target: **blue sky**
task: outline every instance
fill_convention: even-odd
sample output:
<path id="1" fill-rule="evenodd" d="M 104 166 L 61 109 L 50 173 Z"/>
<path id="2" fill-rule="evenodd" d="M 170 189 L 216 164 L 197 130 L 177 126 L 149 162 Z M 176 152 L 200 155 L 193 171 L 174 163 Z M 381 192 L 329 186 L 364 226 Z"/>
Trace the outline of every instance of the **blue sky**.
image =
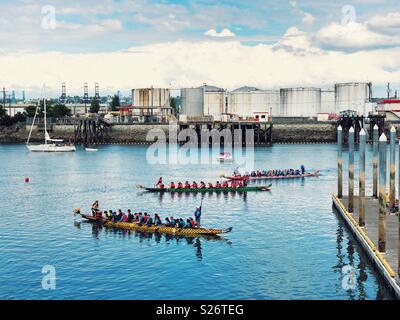
<path id="1" fill-rule="evenodd" d="M 287 80 L 278 79 L 277 71 L 270 74 L 276 81 L 264 80 L 256 73 L 257 68 L 250 64 L 248 74 L 244 71 L 242 80 L 266 87 L 294 85 L 302 79 L 297 71 L 307 58 L 325 71 L 320 74 L 311 64 L 308 68 L 310 75 L 304 75 L 304 85 L 321 83 L 325 85 L 328 81 L 325 75 L 330 74 L 333 81 L 370 80 L 377 83 L 377 87 L 382 87 L 386 81 L 398 82 L 400 68 L 397 59 L 400 42 L 400 5 L 398 0 L 355 0 L 319 1 L 315 0 L 281 1 L 219 1 L 203 0 L 197 1 L 169 0 L 95 0 L 75 1 L 50 0 L 44 1 L 22 0 L 0 0 L 0 66 L 11 68 L 17 74 L 21 64 L 31 61 L 39 54 L 46 55 L 50 52 L 57 52 L 64 62 L 58 70 L 50 70 L 44 60 L 37 72 L 44 72 L 55 86 L 72 67 L 80 70 L 74 58 L 88 55 L 95 60 L 102 54 L 108 54 L 107 59 L 125 51 L 136 52 L 135 59 L 147 60 L 151 56 L 159 63 L 164 64 L 166 55 L 160 56 L 162 52 L 169 52 L 179 44 L 180 51 L 188 53 L 183 62 L 172 55 L 167 58 L 175 69 L 188 74 L 174 78 L 163 73 L 172 71 L 155 64 L 150 67 L 160 70 L 160 74 L 154 73 L 154 83 L 162 85 L 172 82 L 176 85 L 190 85 L 192 77 L 197 82 L 211 81 L 226 86 L 234 86 L 241 81 L 233 81 L 229 76 L 224 80 L 218 75 L 213 77 L 203 74 L 204 67 L 213 68 L 212 60 L 219 61 L 226 60 L 236 67 L 238 57 L 245 58 L 252 54 L 254 63 L 262 63 L 266 74 L 284 59 L 291 59 L 292 67 L 286 70 Z M 0 77 L 7 85 L 34 86 L 34 80 L 20 79 L 0 70 Z M 207 61 L 196 56 L 201 45 L 202 50 L 215 52 L 215 57 L 209 56 Z M 353 60 L 370 64 L 363 74 L 359 69 L 352 70 Z M 116 87 L 117 75 L 110 75 L 104 82 L 110 89 Z M 198 70 L 185 70 L 186 62 L 192 61 L 198 65 Z M 143 63 L 129 59 L 125 62 L 137 70 Z M 8 61 L 18 55 L 13 69 Z M 89 59 L 85 62 L 89 69 L 94 70 Z M 236 48 L 230 52 L 225 50 L 234 44 Z M 269 55 L 278 61 L 265 60 Z M 161 53 L 158 57 L 154 52 L 155 48 Z M 149 50 L 152 54 L 138 54 Z M 128 87 L 136 84 L 134 80 Z M 346 60 L 347 66 L 341 65 Z"/>

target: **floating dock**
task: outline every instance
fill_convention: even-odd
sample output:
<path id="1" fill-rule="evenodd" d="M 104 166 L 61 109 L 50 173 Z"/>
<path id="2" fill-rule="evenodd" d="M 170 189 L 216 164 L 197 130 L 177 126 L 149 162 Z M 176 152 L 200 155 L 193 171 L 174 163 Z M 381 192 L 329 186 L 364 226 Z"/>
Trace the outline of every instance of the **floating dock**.
<path id="1" fill-rule="evenodd" d="M 378 199 L 371 197 L 366 198 L 365 227 L 360 227 L 358 223 L 359 220 L 358 207 L 359 198 L 355 197 L 355 204 L 354 213 L 349 213 L 347 209 L 348 205 L 348 197 L 344 197 L 340 200 L 336 195 L 332 195 L 333 205 L 345 221 L 347 225 L 367 254 L 380 274 L 383 276 L 386 283 L 391 289 L 393 295 L 400 299 L 400 280 L 397 272 L 398 256 L 398 240 L 399 224 L 397 215 L 391 214 L 386 217 L 387 226 L 386 252 L 381 254 L 377 248 L 378 238 L 378 219 L 377 214 L 379 206 Z"/>
<path id="2" fill-rule="evenodd" d="M 395 297 L 400 300 L 400 232 L 399 209 L 397 204 L 395 180 L 396 168 L 396 132 L 393 127 L 390 132 L 390 148 L 389 165 L 387 159 L 387 139 L 384 133 L 378 138 L 378 126 L 374 126 L 373 139 L 373 164 L 371 170 L 373 174 L 372 185 L 373 195 L 365 196 L 365 153 L 366 135 L 364 129 L 360 130 L 359 135 L 360 139 L 358 169 L 358 195 L 355 195 L 355 160 L 355 151 L 354 144 L 355 140 L 354 127 L 350 128 L 348 134 L 348 145 L 349 159 L 347 176 L 348 188 L 348 195 L 343 195 L 342 145 L 343 141 L 342 127 L 338 126 L 338 179 L 337 194 L 332 194 L 333 205 L 363 248 Z M 387 185 L 387 171 L 389 167 L 389 189 Z M 400 191 L 400 178 L 399 180 L 397 191 Z"/>

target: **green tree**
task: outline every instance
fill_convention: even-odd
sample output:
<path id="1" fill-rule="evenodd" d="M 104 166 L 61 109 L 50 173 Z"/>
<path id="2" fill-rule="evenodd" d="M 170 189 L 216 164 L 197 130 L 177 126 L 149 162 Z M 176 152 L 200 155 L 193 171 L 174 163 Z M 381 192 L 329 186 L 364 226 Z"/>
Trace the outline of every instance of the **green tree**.
<path id="1" fill-rule="evenodd" d="M 59 104 L 49 103 L 50 104 L 46 106 L 47 110 L 47 116 L 56 118 L 65 117 L 71 116 L 71 110 L 63 104 Z"/>
<path id="2" fill-rule="evenodd" d="M 0 105 L 0 117 L 2 117 L 6 115 L 6 111 L 2 105 Z"/>
<path id="3" fill-rule="evenodd" d="M 91 113 L 98 113 L 98 112 L 100 108 L 100 104 L 98 100 L 97 99 L 94 99 L 91 101 L 91 105 L 89 111 Z"/>
<path id="4" fill-rule="evenodd" d="M 34 105 L 30 106 L 29 106 L 24 109 L 25 111 L 26 116 L 32 118 L 34 117 L 36 110 L 36 106 L 32 106 Z M 37 115 L 41 116 L 42 114 L 41 109 L 40 111 L 39 109 L 40 114 Z"/>
<path id="5" fill-rule="evenodd" d="M 114 95 L 111 102 L 111 109 L 112 111 L 116 111 L 118 106 L 119 108 L 120 106 L 120 100 L 118 95 Z"/>

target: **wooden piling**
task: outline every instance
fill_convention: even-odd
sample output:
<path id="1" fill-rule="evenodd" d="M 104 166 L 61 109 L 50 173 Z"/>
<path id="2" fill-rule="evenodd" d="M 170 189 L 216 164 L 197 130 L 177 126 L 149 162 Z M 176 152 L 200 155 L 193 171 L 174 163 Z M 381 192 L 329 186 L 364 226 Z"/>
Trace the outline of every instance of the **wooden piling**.
<path id="1" fill-rule="evenodd" d="M 387 138 L 383 132 L 379 140 L 379 214 L 378 237 L 378 248 L 379 252 L 386 252 L 386 168 L 387 164 L 386 159 L 386 150 Z"/>
<path id="2" fill-rule="evenodd" d="M 349 179 L 348 184 L 349 194 L 348 211 L 353 213 L 354 209 L 354 129 L 352 126 L 349 130 L 348 140 L 349 148 L 349 160 L 348 171 L 349 175 L 348 176 Z"/>
<path id="3" fill-rule="evenodd" d="M 343 135 L 343 131 L 341 126 L 339 124 L 337 131 L 338 151 L 338 198 L 342 198 L 343 194 L 343 182 L 342 163 L 342 151 Z"/>
<path id="4" fill-rule="evenodd" d="M 379 133 L 379 129 L 377 125 L 375 124 L 373 128 L 373 195 L 376 199 L 378 196 L 378 147 Z"/>
<path id="5" fill-rule="evenodd" d="M 364 225 L 365 227 L 365 161 L 366 139 L 366 134 L 364 129 L 361 129 L 359 136 L 360 137 L 359 154 L 359 226 L 363 227 Z"/>
<path id="6" fill-rule="evenodd" d="M 395 212 L 396 191 L 395 190 L 395 175 L 396 169 L 395 171 L 396 155 L 395 151 L 396 149 L 396 131 L 393 125 L 390 131 L 390 189 L 389 193 L 390 201 L 389 209 L 390 207 L 390 212 Z"/>

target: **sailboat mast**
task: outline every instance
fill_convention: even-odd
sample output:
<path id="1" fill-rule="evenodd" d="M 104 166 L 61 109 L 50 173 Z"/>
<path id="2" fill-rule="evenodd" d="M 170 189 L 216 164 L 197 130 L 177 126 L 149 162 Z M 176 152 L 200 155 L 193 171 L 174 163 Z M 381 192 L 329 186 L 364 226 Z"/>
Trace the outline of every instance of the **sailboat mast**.
<path id="1" fill-rule="evenodd" d="M 45 145 L 47 145 L 47 118 L 46 103 L 46 97 L 44 97 L 44 119 L 45 135 Z"/>

